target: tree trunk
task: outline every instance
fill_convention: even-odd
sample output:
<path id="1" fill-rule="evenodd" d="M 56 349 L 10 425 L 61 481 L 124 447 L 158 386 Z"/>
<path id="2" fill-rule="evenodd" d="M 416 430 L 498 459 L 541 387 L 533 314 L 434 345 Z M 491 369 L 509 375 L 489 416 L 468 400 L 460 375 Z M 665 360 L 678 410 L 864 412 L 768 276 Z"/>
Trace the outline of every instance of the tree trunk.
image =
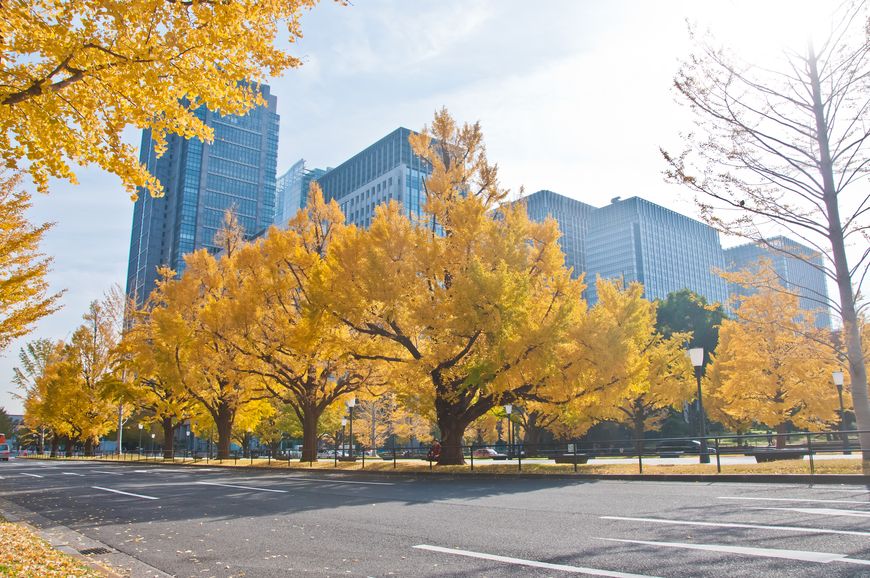
<path id="1" fill-rule="evenodd" d="M 438 465 L 465 465 L 462 445 L 465 431 L 469 424 L 453 416 L 445 416 L 438 419 L 438 423 L 441 434 L 441 452 L 438 461 Z"/>
<path id="2" fill-rule="evenodd" d="M 90 437 L 85 440 L 84 445 L 84 454 L 86 457 L 90 457 L 94 456 L 94 440 Z"/>
<path id="3" fill-rule="evenodd" d="M 73 447 L 73 439 L 69 436 L 65 436 L 65 457 L 73 457 L 74 448 Z"/>
<path id="4" fill-rule="evenodd" d="M 174 459 L 174 435 L 178 424 L 174 422 L 173 417 L 165 417 L 162 419 L 162 423 L 164 442 L 164 450 L 163 455 L 164 459 Z"/>
<path id="5" fill-rule="evenodd" d="M 218 410 L 215 422 L 218 434 L 217 449 L 217 459 L 221 460 L 230 458 L 230 449 L 232 428 L 234 419 L 234 413 L 226 404 L 221 403 Z"/>
<path id="6" fill-rule="evenodd" d="M 539 455 L 540 447 L 545 429 L 537 424 L 540 413 L 532 411 L 527 415 L 525 431 L 524 432 L 523 445 L 526 451 L 526 455 L 530 457 Z"/>
<path id="7" fill-rule="evenodd" d="M 637 456 L 642 455 L 644 444 L 645 430 L 644 419 L 642 418 L 635 417 L 632 419 L 633 433 L 635 440 L 635 450 Z"/>
<path id="8" fill-rule="evenodd" d="M 60 444 L 60 437 L 57 433 L 52 433 L 51 443 L 50 448 L 50 457 L 55 459 L 58 455 L 58 452 Z"/>
<path id="9" fill-rule="evenodd" d="M 866 366 L 862 349 L 862 342 L 854 298 L 851 275 L 846 254 L 843 227 L 841 220 L 834 174 L 834 167 L 828 140 L 828 121 L 822 99 L 821 86 L 814 48 L 810 45 L 808 63 L 810 70 L 814 112 L 820 156 L 820 169 L 823 180 L 825 206 L 828 218 L 828 235 L 831 245 L 839 298 L 851 381 L 853 404 L 856 420 L 857 429 L 870 431 L 870 400 L 868 393 Z M 859 437 L 862 454 L 863 474 L 870 474 L 870 433 L 862 433 Z"/>
<path id="10" fill-rule="evenodd" d="M 317 449 L 318 439 L 317 428 L 320 415 L 315 407 L 302 407 L 303 415 L 302 423 L 303 431 L 303 447 L 300 462 L 310 462 L 317 461 Z"/>
<path id="11" fill-rule="evenodd" d="M 776 427 L 777 434 L 776 439 L 776 449 L 785 449 L 787 442 L 787 436 L 788 428 L 787 424 L 783 423 Z"/>

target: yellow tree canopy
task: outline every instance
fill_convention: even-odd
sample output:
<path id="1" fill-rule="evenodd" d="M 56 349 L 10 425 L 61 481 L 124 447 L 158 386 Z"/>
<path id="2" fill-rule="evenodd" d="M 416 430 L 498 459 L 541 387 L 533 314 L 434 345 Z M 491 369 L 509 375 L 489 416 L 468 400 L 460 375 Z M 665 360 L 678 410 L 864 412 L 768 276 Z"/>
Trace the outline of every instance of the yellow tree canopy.
<path id="1" fill-rule="evenodd" d="M 51 260 L 39 254 L 38 245 L 51 224 L 33 226 L 27 221 L 26 214 L 31 205 L 30 195 L 17 189 L 20 179 L 18 175 L 0 173 L 0 351 L 6 348 L 12 340 L 27 333 L 39 319 L 59 309 L 60 294 L 48 295 L 48 284 L 45 279 Z"/>
<path id="2" fill-rule="evenodd" d="M 349 226 L 329 245 L 330 275 L 327 294 L 333 311 L 360 336 L 367 336 L 380 347 L 378 358 L 392 363 L 404 377 L 395 381 L 400 401 L 420 415 L 435 415 L 442 438 L 441 464 L 463 462 L 459 448 L 467 426 L 497 404 L 533 394 L 535 387 L 524 378 L 549 361 L 582 305 L 582 283 L 571 279 L 558 243 L 559 233 L 555 221 L 531 222 L 522 204 L 495 206 L 507 193 L 498 186 L 496 167 L 488 163 L 479 125 L 458 126 L 444 109 L 436 115 L 431 130 L 410 139 L 413 150 L 433 167 L 426 181 L 426 218 L 412 223 L 395 203 L 378 207 L 370 229 L 363 231 Z"/>
<path id="3" fill-rule="evenodd" d="M 815 430 L 836 419 L 837 395 L 830 376 L 837 366 L 829 331 L 815 328 L 811 313 L 800 310 L 797 297 L 774 289 L 761 289 L 756 294 L 742 298 L 733 319 L 724 320 L 720 328 L 720 338 L 716 353 L 705 377 L 705 402 L 713 419 L 721 419 L 738 424 L 755 422 L 777 429 L 789 422 L 798 428 Z"/>
<path id="4" fill-rule="evenodd" d="M 613 420 L 630 426 L 637 438 L 642 438 L 645 431 L 658 425 L 668 407 L 677 407 L 693 396 L 693 370 L 684 350 L 690 334 L 676 333 L 665 339 L 656 329 L 656 304 L 644 298 L 642 284 L 634 283 L 623 289 L 620 282 L 597 279 L 599 301 L 590 311 L 584 323 L 577 326 L 574 336 L 577 343 L 576 359 L 578 363 L 568 371 L 574 374 L 580 392 L 576 402 L 570 404 L 563 427 L 573 428 L 576 435 L 598 421 Z"/>
<path id="5" fill-rule="evenodd" d="M 179 279 L 166 278 L 162 283 L 162 300 L 155 304 L 151 314 L 167 325 L 167 330 L 179 333 L 171 339 L 184 347 L 184 361 L 179 377 L 185 389 L 212 418 L 218 432 L 218 456 L 228 458 L 233 425 L 240 411 L 248 404 L 263 396 L 261 380 L 240 371 L 244 366 L 244 356 L 228 337 L 237 334 L 243 321 L 240 317 L 229 314 L 231 305 L 227 296 L 239 293 L 239 285 L 243 282 L 234 260 L 241 246 L 243 237 L 232 215 L 228 215 L 225 228 L 216 235 L 216 240 L 223 248 L 223 255 L 216 257 L 203 248 L 185 257 L 186 269 Z M 197 431 L 205 431 L 201 423 Z"/>
<path id="6" fill-rule="evenodd" d="M 321 294 L 325 287 L 317 281 L 324 275 L 326 249 L 333 237 L 343 226 L 344 217 L 335 201 L 326 204 L 316 182 L 312 187 L 306 208 L 298 212 L 286 231 L 273 227 L 263 239 L 242 247 L 231 261 L 240 282 L 228 287 L 222 306 L 223 316 L 232 323 L 235 330 L 220 333 L 242 357 L 242 372 L 260 379 L 268 392 L 292 408 L 303 427 L 303 461 L 316 460 L 318 421 L 322 413 L 338 400 L 352 394 L 364 385 L 372 386 L 380 382 L 376 362 L 365 355 L 365 350 L 354 346 L 351 329 L 326 308 L 328 301 Z"/>
<path id="7" fill-rule="evenodd" d="M 163 192 L 159 183 L 137 159 L 134 148 L 122 141 L 122 131 L 128 126 L 151 129 L 158 152 L 163 152 L 167 132 L 210 141 L 213 133 L 192 112 L 202 105 L 224 114 L 243 114 L 263 100 L 256 85 L 290 67 L 299 66 L 302 62 L 277 43 L 280 33 L 288 45 L 300 37 L 300 12 L 313 6 L 317 0 L 242 0 L 229 2 L 156 0 L 8 0 L 3 3 L 0 24 L 0 153 L 6 166 L 26 168 L 41 191 L 47 190 L 49 176 L 76 181 L 70 164 L 95 164 L 119 177 L 132 195 L 136 187 L 146 187 L 154 196 Z"/>
<path id="8" fill-rule="evenodd" d="M 142 310 L 134 310 L 132 304 L 128 305 L 128 327 L 118 348 L 125 379 L 122 388 L 124 402 L 130 402 L 152 420 L 163 424 L 165 438 L 171 438 L 176 427 L 191 416 L 194 399 L 184 386 L 185 378 L 196 364 L 190 359 L 191 352 L 192 328 L 177 316 L 169 314 L 163 306 L 165 282 L 159 284 Z M 171 273 L 164 270 L 164 280 Z"/>

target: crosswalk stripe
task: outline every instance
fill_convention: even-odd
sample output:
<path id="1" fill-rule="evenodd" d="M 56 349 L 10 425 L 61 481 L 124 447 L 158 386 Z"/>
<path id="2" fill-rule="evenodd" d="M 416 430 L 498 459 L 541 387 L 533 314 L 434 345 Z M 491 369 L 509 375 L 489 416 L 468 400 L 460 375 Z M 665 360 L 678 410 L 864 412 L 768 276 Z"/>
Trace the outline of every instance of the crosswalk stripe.
<path id="1" fill-rule="evenodd" d="M 717 522 L 707 522 L 653 518 L 626 517 L 612 516 L 599 516 L 603 519 L 664 524 L 732 528 L 740 528 L 782 531 L 804 533 L 817 533 L 862 536 L 866 537 L 870 536 L 870 532 L 839 530 L 793 526 L 766 525 L 758 524 Z"/>
<path id="2" fill-rule="evenodd" d="M 606 541 L 664 547 L 728 553 L 764 557 L 776 558 L 819 563 L 842 562 L 857 564 L 870 564 L 870 561 L 849 558 L 843 554 L 823 552 L 777 549 L 758 548 L 726 545 L 704 544 L 673 542 L 663 542 L 608 538 L 598 538 Z"/>

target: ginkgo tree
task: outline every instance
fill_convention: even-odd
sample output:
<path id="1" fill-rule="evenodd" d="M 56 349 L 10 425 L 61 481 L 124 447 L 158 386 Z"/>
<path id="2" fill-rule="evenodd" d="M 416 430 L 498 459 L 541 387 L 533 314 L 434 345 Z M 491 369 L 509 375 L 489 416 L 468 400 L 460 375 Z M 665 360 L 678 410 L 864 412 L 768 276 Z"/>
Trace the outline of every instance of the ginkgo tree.
<path id="1" fill-rule="evenodd" d="M 164 299 L 165 283 L 160 283 L 144 307 L 138 310 L 133 309 L 133 303 L 128 304 L 127 322 L 128 327 L 118 348 L 121 366 L 125 377 L 121 389 L 123 401 L 130 403 L 149 420 L 159 423 L 162 428 L 164 440 L 172 440 L 177 429 L 186 420 L 190 419 L 193 412 L 194 398 L 184 386 L 185 380 L 196 364 L 190 357 L 193 350 L 191 328 L 178 316 L 167 314 Z M 165 444 L 164 457 L 173 458 L 173 448 L 172 444 Z M 171 275 L 168 271 L 164 271 L 164 277 Z"/>
<path id="2" fill-rule="evenodd" d="M 741 297 L 733 319 L 725 319 L 720 326 L 718 347 L 704 379 L 706 405 L 713 419 L 721 417 L 728 423 L 760 423 L 783 434 L 789 424 L 801 429 L 820 430 L 836 420 L 838 405 L 837 393 L 830 377 L 838 366 L 829 331 L 815 327 L 812 313 L 800 310 L 798 297 L 776 289 L 763 289 L 752 295 Z M 778 436 L 778 446 L 785 444 L 785 437 Z"/>
<path id="3" fill-rule="evenodd" d="M 692 334 L 674 333 L 666 338 L 656 330 L 656 304 L 643 297 L 644 286 L 635 282 L 623 288 L 622 281 L 597 279 L 596 284 L 599 300 L 582 323 L 577 325 L 573 335 L 577 345 L 574 355 L 579 363 L 568 368 L 577 389 L 574 400 L 565 411 L 561 428 L 575 424 L 574 434 L 580 433 L 595 423 L 602 421 L 614 421 L 630 427 L 639 449 L 646 431 L 660 423 L 669 408 L 680 406 L 692 397 L 693 372 L 685 347 Z"/>
<path id="4" fill-rule="evenodd" d="M 285 231 L 273 227 L 265 237 L 242 248 L 232 260 L 240 281 L 228 287 L 222 303 L 222 316 L 232 321 L 234 330 L 221 333 L 221 338 L 240 354 L 240 372 L 258 379 L 266 391 L 290 407 L 296 414 L 302 426 L 303 448 L 301 461 L 317 460 L 318 421 L 326 409 L 341 399 L 350 397 L 364 385 L 375 387 L 380 380 L 376 363 L 359 348 L 354 351 L 352 330 L 326 308 L 328 301 L 321 295 L 325 287 L 317 280 L 325 275 L 325 254 L 335 232 L 343 227 L 344 217 L 335 201 L 326 203 L 316 182 L 312 187 L 306 208 L 298 212 Z"/>
<path id="5" fill-rule="evenodd" d="M 41 191 L 47 190 L 49 176 L 75 181 L 72 165 L 94 164 L 118 176 L 132 195 L 138 186 L 160 195 L 162 187 L 139 161 L 134 148 L 123 141 L 122 132 L 128 126 L 150 129 L 158 153 L 164 150 L 168 133 L 210 141 L 213 132 L 193 114 L 200 105 L 223 114 L 243 114 L 262 101 L 258 84 L 302 63 L 289 52 L 293 42 L 301 36 L 300 15 L 317 0 L 254 1 L 96 0 L 5 0 L 0 19 L 0 155 L 7 166 L 19 166 L 28 171 Z"/>
<path id="6" fill-rule="evenodd" d="M 204 413 L 210 416 L 218 435 L 218 457 L 223 460 L 230 456 L 231 438 L 238 414 L 250 403 L 264 398 L 261 380 L 243 372 L 244 357 L 229 338 L 239 331 L 240 318 L 228 314 L 228 295 L 238 291 L 238 287 L 243 281 L 236 267 L 235 258 L 244 243 L 244 236 L 233 214 L 227 213 L 225 225 L 215 237 L 216 244 L 222 248 L 222 254 L 216 257 L 204 248 L 185 256 L 185 272 L 180 278 L 174 279 L 171 271 L 165 271 L 161 285 L 162 299 L 160 305 L 152 308 L 151 315 L 165 317 L 165 322 L 182 335 L 172 339 L 184 345 L 184 371 L 179 375 L 183 387 L 195 401 L 201 412 L 194 408 L 194 414 Z M 248 423 L 249 427 L 255 427 L 256 423 Z M 206 429 L 200 425 L 198 431 Z"/>
<path id="7" fill-rule="evenodd" d="M 488 162 L 479 124 L 459 126 L 445 109 L 436 114 L 431 128 L 409 138 L 413 151 L 432 168 L 424 183 L 426 198 L 423 218 L 412 221 L 396 202 L 378 207 L 370 229 L 363 231 L 350 226 L 339 233 L 330 245 L 326 296 L 334 313 L 358 335 L 378 345 L 378 352 L 367 357 L 392 364 L 402 378 L 393 381 L 400 401 L 416 413 L 435 417 L 443 447 L 438 464 L 463 464 L 462 443 L 467 426 L 497 405 L 535 394 L 535 387 L 522 378 L 551 357 L 581 305 L 582 283 L 571 278 L 558 243 L 559 232 L 555 221 L 531 222 L 522 204 L 498 205 L 508 193 L 499 186 L 496 166 Z"/>

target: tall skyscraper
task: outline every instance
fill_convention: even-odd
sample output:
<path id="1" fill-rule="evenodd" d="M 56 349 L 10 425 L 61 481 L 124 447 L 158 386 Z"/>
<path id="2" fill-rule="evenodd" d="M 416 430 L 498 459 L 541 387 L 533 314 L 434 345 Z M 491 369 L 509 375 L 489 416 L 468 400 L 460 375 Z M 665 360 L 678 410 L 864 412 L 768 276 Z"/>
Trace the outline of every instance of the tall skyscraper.
<path id="1" fill-rule="evenodd" d="M 427 163 L 412 152 L 408 139 L 412 131 L 406 128 L 399 128 L 316 179 L 328 200 L 334 199 L 339 203 L 348 223 L 367 228 L 371 223 L 375 207 L 379 204 L 395 200 L 402 204 L 404 210 L 410 217 L 420 217 L 425 200 L 423 180 L 430 172 Z"/>
<path id="2" fill-rule="evenodd" d="M 548 190 L 541 190 L 527 196 L 522 199 L 526 204 L 528 214 L 531 219 L 537 221 L 542 221 L 551 216 L 558 222 L 561 233 L 560 245 L 565 255 L 566 266 L 573 268 L 573 273 L 575 277 L 587 271 L 585 243 L 590 219 L 596 208 L 591 205 L 558 194 Z"/>
<path id="3" fill-rule="evenodd" d="M 264 84 L 261 89 L 267 105 L 258 107 L 244 116 L 223 116 L 203 108 L 196 111 L 197 116 L 215 131 L 213 144 L 205 144 L 196 139 L 187 140 L 173 135 L 169 137 L 167 151 L 158 159 L 155 153 L 150 131 L 143 132 L 140 159 L 161 182 L 166 190 L 165 197 L 154 199 L 142 190 L 134 206 L 130 254 L 128 265 L 127 292 L 141 306 L 155 286 L 158 267 L 166 265 L 180 273 L 184 267 L 183 256 L 202 247 L 216 252 L 212 239 L 223 222 L 225 210 L 233 209 L 247 234 L 257 234 L 273 222 L 276 197 L 276 172 L 279 116 L 276 112 L 277 99 Z"/>
<path id="4" fill-rule="evenodd" d="M 785 288 L 800 294 L 800 307 L 805 310 L 816 312 L 815 323 L 818 328 L 830 328 L 831 324 L 826 277 L 823 271 L 824 264 L 823 255 L 817 251 L 783 236 L 768 239 L 769 246 L 757 243 L 749 243 L 733 247 L 725 250 L 726 267 L 728 271 L 753 270 L 759 267 L 763 258 L 769 260 L 776 274 Z M 738 295 L 745 295 L 752 292 L 742 286 L 735 284 L 729 284 L 729 292 Z"/>
<path id="5" fill-rule="evenodd" d="M 277 179 L 277 203 L 274 223 L 280 227 L 285 228 L 289 220 L 293 218 L 300 209 L 306 206 L 310 184 L 325 174 L 330 169 L 307 168 L 305 159 L 300 159 L 287 171 Z"/>
<path id="6" fill-rule="evenodd" d="M 621 201 L 617 196 L 610 204 L 595 211 L 590 222 L 586 244 L 587 279 L 590 285 L 589 294 L 592 302 L 597 300 L 594 285 L 596 275 L 605 278 L 622 278 L 625 282 L 638 281 L 644 285 L 644 294 L 647 299 L 664 299 L 669 293 L 687 288 L 703 296 L 711 303 L 727 303 L 726 282 L 714 272 L 725 268 L 718 232 L 705 224 L 635 196 Z"/>

